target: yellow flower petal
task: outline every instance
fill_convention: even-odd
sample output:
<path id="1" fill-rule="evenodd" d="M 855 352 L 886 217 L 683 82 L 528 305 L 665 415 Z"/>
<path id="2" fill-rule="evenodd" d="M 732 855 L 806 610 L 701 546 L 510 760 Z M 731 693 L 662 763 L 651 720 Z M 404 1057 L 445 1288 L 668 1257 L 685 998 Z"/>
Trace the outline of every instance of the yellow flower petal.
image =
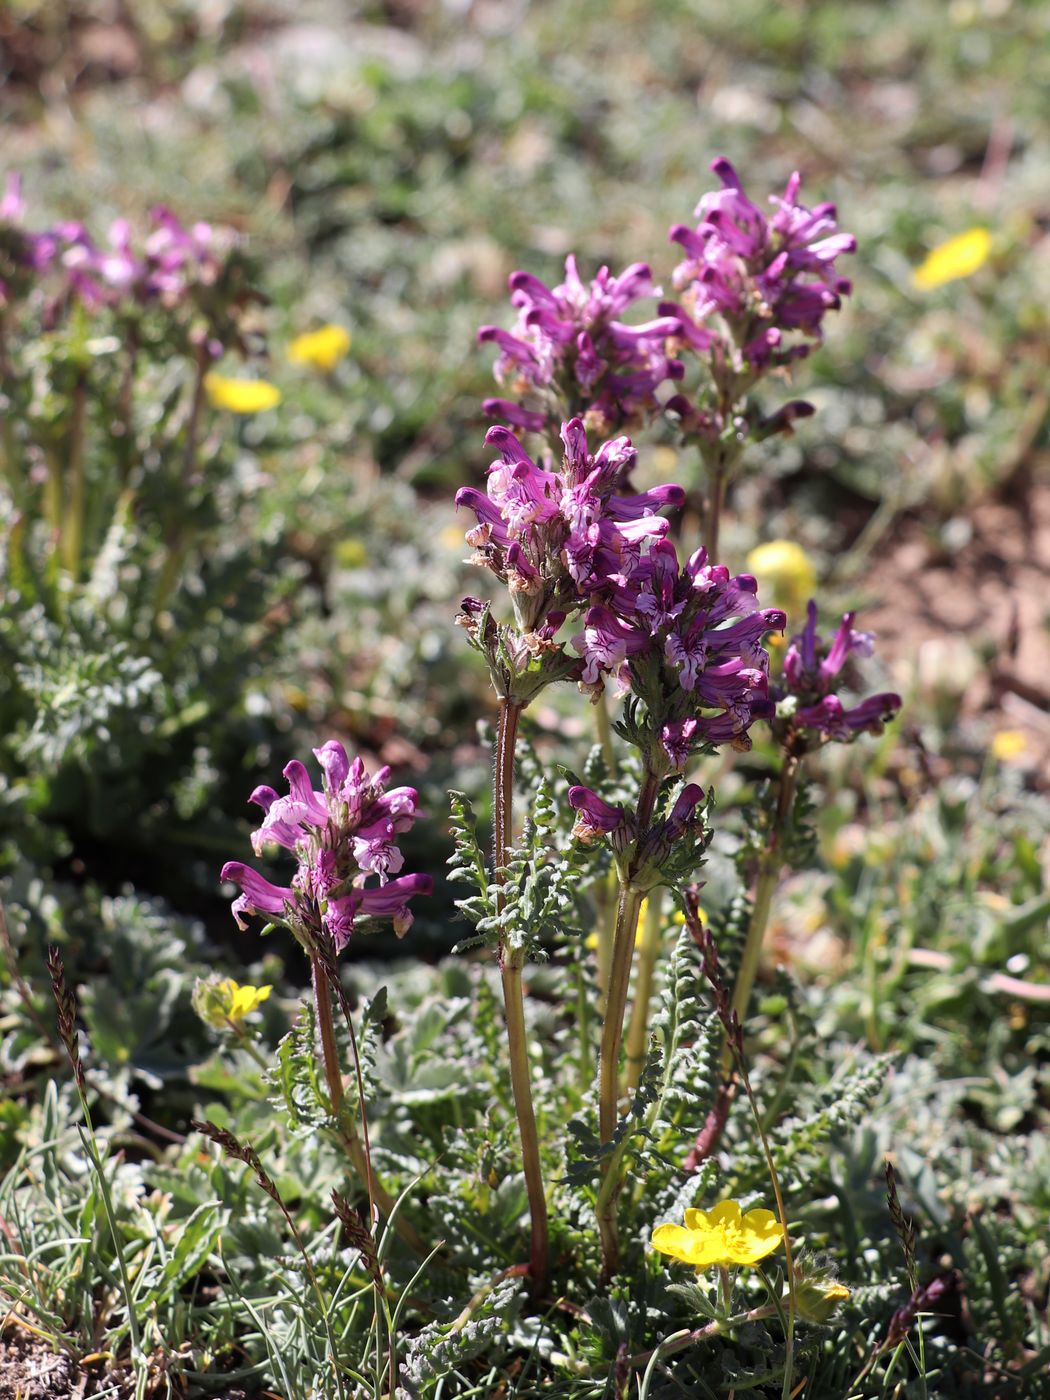
<path id="1" fill-rule="evenodd" d="M 975 227 L 933 248 L 913 273 L 912 280 L 914 288 L 924 291 L 932 290 L 954 280 L 969 277 L 986 262 L 992 247 L 992 238 L 988 230 L 982 227 Z"/>
<path id="2" fill-rule="evenodd" d="M 249 984 L 241 986 L 234 979 L 229 978 L 221 981 L 218 985 L 217 990 L 223 1000 L 223 1012 L 230 1020 L 239 1021 L 269 997 L 272 986 L 256 987 Z"/>
<path id="3" fill-rule="evenodd" d="M 829 1321 L 841 1303 L 850 1298 L 850 1290 L 838 1282 L 825 1279 L 805 1280 L 797 1291 L 796 1299 L 800 1316 L 805 1320 L 823 1325 Z"/>
<path id="4" fill-rule="evenodd" d="M 272 990 L 270 985 L 258 987 L 247 985 L 240 986 L 232 982 L 234 990 L 232 995 L 228 1014 L 231 1020 L 238 1021 L 253 1011 L 268 998 Z"/>
<path id="5" fill-rule="evenodd" d="M 994 735 L 990 747 L 991 754 L 998 760 L 1002 761 L 1018 757 L 1027 750 L 1027 738 L 1023 731 L 1015 730 L 1001 730 Z"/>
<path id="6" fill-rule="evenodd" d="M 709 1211 L 693 1208 L 686 1209 L 684 1226 L 669 1224 L 659 1226 L 652 1236 L 653 1247 L 698 1268 L 739 1266 L 752 1266 L 775 1251 L 782 1241 L 784 1232 L 773 1212 L 758 1207 L 742 1216 L 739 1202 L 725 1199 Z"/>
<path id="7" fill-rule="evenodd" d="M 805 550 L 796 542 L 788 540 L 774 540 L 758 546 L 747 555 L 747 567 L 758 579 L 761 593 L 771 592 L 773 601 L 790 613 L 799 613 L 814 592 L 817 579 L 815 566 Z"/>
<path id="8" fill-rule="evenodd" d="M 209 401 L 214 407 L 238 414 L 249 414 L 272 409 L 281 402 L 281 391 L 274 385 L 264 380 L 228 378 L 212 371 L 205 376 L 204 385 Z"/>
<path id="9" fill-rule="evenodd" d="M 345 328 L 331 323 L 311 332 L 307 332 L 296 337 L 288 344 L 287 355 L 290 362 L 307 366 L 325 372 L 331 371 L 348 353 L 351 343 L 351 336 Z"/>
<path id="10" fill-rule="evenodd" d="M 657 1227 L 652 1234 L 652 1245 L 658 1251 L 680 1260 L 696 1268 L 703 1268 L 724 1263 L 724 1252 L 721 1241 L 715 1234 L 696 1231 L 669 1223 Z"/>
<path id="11" fill-rule="evenodd" d="M 774 1252 L 783 1241 L 783 1229 L 773 1212 L 762 1209 L 755 1209 L 748 1212 L 742 1217 L 739 1238 L 734 1238 L 729 1244 L 735 1262 L 748 1265 L 756 1263 Z"/>

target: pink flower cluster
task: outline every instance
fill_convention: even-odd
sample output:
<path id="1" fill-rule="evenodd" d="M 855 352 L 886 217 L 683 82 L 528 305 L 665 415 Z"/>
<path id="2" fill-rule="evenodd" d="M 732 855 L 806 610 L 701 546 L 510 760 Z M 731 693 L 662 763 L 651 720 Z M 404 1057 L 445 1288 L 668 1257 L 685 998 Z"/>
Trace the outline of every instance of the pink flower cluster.
<path id="1" fill-rule="evenodd" d="M 795 728 L 810 731 L 824 740 L 850 741 L 863 731 L 877 733 L 901 708 L 901 697 L 894 693 L 881 693 L 870 696 L 851 708 L 846 708 L 836 693 L 842 671 L 851 655 L 871 656 L 873 649 L 874 634 L 853 629 L 854 613 L 846 613 L 829 645 L 817 634 L 817 606 L 810 600 L 807 610 L 807 623 L 802 633 L 794 637 L 785 657 L 781 697 L 792 696 L 799 702 L 789 721 Z"/>
<path id="2" fill-rule="evenodd" d="M 605 266 L 589 284 L 581 280 L 574 255 L 565 260 L 565 281 L 551 289 L 527 271 L 515 271 L 509 279 L 512 305 L 519 311 L 513 332 L 488 324 L 477 332 L 481 343 L 495 343 L 501 351 L 494 370 L 497 380 L 522 396 L 551 391 L 557 403 L 588 417 L 588 422 L 604 433 L 657 408 L 655 390 L 665 380 L 682 378 L 683 365 L 666 354 L 666 340 L 677 330 L 674 317 L 661 316 L 633 326 L 620 319 L 624 311 L 640 298 L 658 296 L 648 265 L 636 262 L 615 278 Z M 543 431 L 552 414 L 502 399 L 488 399 L 484 405 L 486 413 L 524 430 Z"/>
<path id="3" fill-rule="evenodd" d="M 628 477 L 637 455 L 627 436 L 607 441 L 591 454 L 583 422 L 575 417 L 562 425 L 563 462 L 558 472 L 535 463 L 509 428 L 492 427 L 485 438 L 501 455 L 490 467 L 486 492 L 465 486 L 456 494 L 456 504 L 473 510 L 478 524 L 466 536 L 475 551 L 475 561 L 493 571 L 510 589 L 520 623 L 526 634 L 561 621 L 594 593 L 608 591 L 614 578 L 631 572 L 640 559 L 642 542 L 666 535 L 669 522 L 656 513 L 665 506 L 680 506 L 685 496 L 680 487 L 666 484 L 644 493 L 630 493 Z"/>
<path id="4" fill-rule="evenodd" d="M 838 232 L 835 206 L 827 202 L 810 209 L 798 202 L 799 173 L 792 174 L 783 197 L 771 199 L 776 211 L 768 217 L 743 192 L 738 174 L 727 159 L 715 160 L 712 168 L 722 181 L 723 189 L 704 195 L 695 212 L 700 221 L 695 229 L 681 224 L 672 228 L 669 237 L 683 247 L 687 256 L 674 272 L 674 285 L 683 291 L 683 306 L 661 305 L 661 313 L 679 316 L 682 338 L 696 349 L 705 350 L 714 337 L 706 323 L 719 316 L 734 330 L 734 338 L 747 364 L 756 370 L 806 356 L 810 347 L 806 342 L 785 344 L 785 335 L 796 332 L 812 340 L 820 340 L 823 317 L 851 291 L 851 282 L 836 271 L 836 258 L 856 249 L 855 237 Z"/>
<path id="5" fill-rule="evenodd" d="M 706 550 L 700 549 L 681 566 L 673 543 L 659 540 L 617 583 L 607 600 L 588 609 L 584 630 L 572 643 L 583 659 L 582 683 L 599 688 L 608 674 L 645 701 L 651 715 L 661 717 L 660 742 L 671 767 L 681 771 L 694 748 L 729 743 L 738 748 L 750 747 L 747 731 L 755 718 L 772 716 L 773 707 L 768 697 L 768 656 L 762 644 L 767 633 L 783 631 L 785 613 L 758 605 L 756 580 L 746 573 L 732 577 L 725 566 L 708 564 Z"/>
<path id="6" fill-rule="evenodd" d="M 732 400 L 763 372 L 805 356 L 821 337 L 824 315 L 840 306 L 852 285 L 836 268 L 837 258 L 855 250 L 855 237 L 838 231 L 835 206 L 825 202 L 810 209 L 799 201 L 800 176 L 792 173 L 782 197 L 772 197 L 768 215 L 745 196 L 736 170 L 722 157 L 711 165 L 723 187 L 704 195 L 696 208 L 697 226 L 675 225 L 668 234 L 687 254 L 673 274 L 682 302 L 660 302 L 657 315 L 632 326 L 621 318 L 639 299 L 660 296 L 647 263 L 636 263 L 614 278 L 604 266 L 589 284 L 581 278 L 574 256 L 566 260 L 565 281 L 552 289 L 526 271 L 515 271 L 508 280 L 518 321 L 510 331 L 489 324 L 479 330 L 479 340 L 499 346 L 495 377 L 519 397 L 486 399 L 485 412 L 523 430 L 545 432 L 568 410 L 602 431 L 647 418 L 664 408 L 672 410 L 685 431 L 716 439 L 726 428 L 723 409 L 713 413 L 677 394 L 662 405 L 656 393 L 664 382 L 683 378 L 682 353 L 688 349 L 706 360 L 713 379 L 729 377 Z M 763 433 L 790 430 L 791 421 L 812 411 L 807 404 L 793 404 L 787 418 L 767 420 Z"/>
<path id="7" fill-rule="evenodd" d="M 150 211 L 148 229 L 141 241 L 136 239 L 128 219 L 118 219 L 111 224 L 106 242 L 95 242 L 84 223 L 62 220 L 37 233 L 23 227 L 26 209 L 18 175 L 9 177 L 0 208 L 0 238 L 4 255 L 0 278 L 0 300 L 10 300 L 15 285 L 23 295 L 37 285 L 47 288 L 42 320 L 46 326 L 55 324 L 67 303 L 76 302 L 92 311 L 105 307 L 127 310 L 152 304 L 174 309 L 195 292 L 205 292 L 219 283 L 237 241 L 228 230 L 217 230 L 202 221 L 186 227 L 168 207 L 158 206 Z M 207 346 L 213 359 L 223 352 L 217 340 Z"/>
<path id="8" fill-rule="evenodd" d="M 395 932 L 402 937 L 414 920 L 407 903 L 415 895 L 432 893 L 432 877 L 423 874 L 395 876 L 403 867 L 403 855 L 396 843 L 397 836 L 408 831 L 419 815 L 417 791 L 411 787 L 385 788 L 390 769 L 384 767 L 370 779 L 359 756 L 351 763 L 343 746 L 334 740 L 313 751 L 323 771 L 323 791 L 315 791 L 305 765 L 294 759 L 284 769 L 290 792 L 282 797 L 271 786 L 258 786 L 248 799 L 264 810 L 264 820 L 251 838 L 257 855 L 269 843 L 295 852 L 299 867 L 289 886 L 277 886 L 242 862 L 226 862 L 221 877 L 238 884 L 243 892 L 232 906 L 239 927 L 244 913 L 263 915 L 286 925 L 301 938 L 323 928 L 338 950 L 347 944 L 359 916 L 392 918 Z M 366 886 L 372 877 L 379 883 Z"/>

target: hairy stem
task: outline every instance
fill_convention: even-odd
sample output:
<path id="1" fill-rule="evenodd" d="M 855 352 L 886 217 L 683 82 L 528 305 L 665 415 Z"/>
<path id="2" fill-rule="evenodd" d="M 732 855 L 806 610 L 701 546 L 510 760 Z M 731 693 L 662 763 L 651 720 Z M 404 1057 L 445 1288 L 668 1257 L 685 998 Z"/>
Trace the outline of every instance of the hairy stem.
<path id="1" fill-rule="evenodd" d="M 649 1016 L 656 962 L 660 952 L 660 935 L 663 929 L 663 890 L 659 886 L 650 892 L 647 900 L 643 933 L 638 949 L 635 994 L 627 1033 L 624 1090 L 629 1095 L 637 1087 L 647 1053 Z"/>
<path id="2" fill-rule="evenodd" d="M 599 1076 L 599 1141 L 604 1144 L 613 1140 L 619 1116 L 619 1063 L 632 957 L 643 892 L 632 885 L 632 870 L 621 872 L 611 966 L 600 1049 Z M 619 1255 L 616 1221 L 616 1203 L 620 1186 L 619 1159 L 606 1159 L 596 1209 L 603 1256 L 603 1277 L 608 1281 L 618 1269 Z M 640 836 L 649 825 L 659 788 L 659 777 L 647 768 L 640 790 L 637 811 L 637 828 Z"/>
<path id="3" fill-rule="evenodd" d="M 785 760 L 780 775 L 776 811 L 765 849 L 760 859 L 754 904 L 732 997 L 732 1008 L 743 1025 L 757 973 L 763 942 L 782 865 L 781 845 L 792 808 L 799 774 L 800 758 L 790 754 Z M 728 1066 L 729 1054 L 727 1049 L 723 1067 Z"/>
<path id="4" fill-rule="evenodd" d="M 355 1171 L 366 1185 L 370 1200 L 387 1220 L 395 1211 L 396 1201 L 374 1176 L 370 1158 L 358 1134 L 343 1112 L 345 1096 L 334 1029 L 330 991 L 327 975 L 319 958 L 311 957 L 311 969 L 316 1013 L 322 1047 L 323 1066 L 333 1113 L 339 1127 L 339 1132 Z M 428 1254 L 425 1243 L 412 1226 L 398 1212 L 393 1219 L 394 1227 L 403 1240 L 417 1253 Z"/>
<path id="5" fill-rule="evenodd" d="M 707 505 L 704 518 L 703 543 L 708 553 L 709 561 L 713 563 L 718 561 L 719 541 L 721 522 L 728 480 L 728 471 L 720 464 L 713 469 Z"/>
<path id="6" fill-rule="evenodd" d="M 545 1288 L 548 1274 L 548 1218 L 531 1081 L 522 979 L 526 951 L 520 947 L 507 947 L 501 934 L 499 955 L 510 1063 L 511 1083 L 519 1129 L 531 1222 L 530 1275 L 534 1292 L 538 1294 Z M 494 766 L 494 873 L 498 884 L 505 879 L 512 833 L 515 748 L 521 706 L 504 697 L 500 699 Z M 497 895 L 497 911 L 502 912 L 503 896 Z"/>
<path id="7" fill-rule="evenodd" d="M 609 775 L 615 779 L 617 773 L 617 760 L 612 734 L 612 727 L 607 704 L 607 696 L 603 691 L 594 707 L 596 734 Z"/>
<path id="8" fill-rule="evenodd" d="M 79 576 L 84 534 L 84 515 L 86 503 L 86 485 L 84 463 L 84 443 L 87 403 L 87 388 L 85 372 L 81 370 L 77 375 L 73 393 L 67 453 L 68 497 L 63 525 L 61 544 L 64 567 L 75 582 Z"/>

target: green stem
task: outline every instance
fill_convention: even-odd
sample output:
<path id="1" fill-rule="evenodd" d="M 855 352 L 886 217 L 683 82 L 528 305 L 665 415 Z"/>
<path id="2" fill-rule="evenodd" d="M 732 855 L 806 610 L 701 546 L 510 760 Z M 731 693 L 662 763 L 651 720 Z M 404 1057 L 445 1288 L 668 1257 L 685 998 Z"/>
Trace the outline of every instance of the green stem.
<path id="1" fill-rule="evenodd" d="M 188 493 L 196 478 L 198 446 L 205 396 L 204 382 L 208 371 L 209 359 L 206 347 L 202 343 L 197 352 L 195 376 L 187 422 L 183 457 L 182 480 L 183 491 Z M 180 521 L 166 528 L 164 560 L 159 572 L 154 605 L 155 615 L 160 615 L 166 607 L 186 557 L 190 541 L 185 528 Z"/>
<path id="2" fill-rule="evenodd" d="M 728 471 L 720 462 L 712 471 L 712 476 L 708 502 L 704 517 L 703 542 L 708 554 L 709 561 L 713 563 L 718 561 L 719 542 L 721 521 L 728 479 Z"/>
<path id="3" fill-rule="evenodd" d="M 615 748 L 613 742 L 611 721 L 609 714 L 606 695 L 603 690 L 594 707 L 596 732 L 598 742 L 601 748 L 604 760 L 610 777 L 615 778 L 617 774 L 617 762 Z"/>
<path id="4" fill-rule="evenodd" d="M 797 1282 L 795 1274 L 793 1250 L 780 1180 L 767 1133 L 757 1104 L 743 1052 L 742 1034 L 736 1038 L 734 1047 L 740 1079 L 746 1093 L 767 1166 L 775 1201 L 777 1219 L 782 1229 L 785 1254 L 785 1267 L 788 1296 L 788 1311 L 785 1330 L 785 1371 L 782 1389 L 782 1400 L 790 1400 L 792 1389 L 794 1350 L 794 1327 L 798 1309 L 797 1298 Z"/>
<path id="5" fill-rule="evenodd" d="M 599 1073 L 599 1141 L 603 1144 L 610 1142 L 614 1136 L 619 1116 L 619 1062 L 633 950 L 643 892 L 631 884 L 632 871 L 626 870 L 621 875 L 608 988 L 600 1050 Z M 618 1158 L 606 1160 L 596 1205 L 596 1211 L 603 1256 L 603 1278 L 607 1281 L 615 1275 L 619 1261 L 616 1215 L 616 1203 L 621 1183 Z M 659 777 L 647 768 L 640 790 L 637 812 L 637 828 L 640 837 L 649 825 L 659 788 Z"/>
<path id="6" fill-rule="evenodd" d="M 192 484 L 196 471 L 198 441 L 205 394 L 204 382 L 208 370 L 209 358 L 206 346 L 202 343 L 197 351 L 196 370 L 186 431 L 183 466 L 183 486 L 188 487 Z"/>
<path id="7" fill-rule="evenodd" d="M 0 393 L 5 401 L 3 412 L 0 416 L 0 448 L 3 454 L 3 471 L 8 480 L 12 501 L 18 503 L 22 497 L 24 482 L 18 466 L 15 430 L 14 405 L 15 386 L 13 372 L 8 354 L 6 317 L 0 310 Z"/>
<path id="8" fill-rule="evenodd" d="M 659 887 L 649 891 L 643 933 L 638 950 L 634 1000 L 627 1034 L 624 1088 L 628 1096 L 637 1087 L 647 1054 L 649 1014 L 657 959 L 661 951 L 660 938 L 663 928 L 663 889 Z"/>
<path id="9" fill-rule="evenodd" d="M 615 868 L 611 868 L 595 887 L 594 894 L 597 915 L 596 928 L 598 943 L 596 962 L 596 977 L 599 995 L 599 1012 L 604 1017 L 606 1010 L 612 958 L 618 890 L 618 878 Z"/>
<path id="10" fill-rule="evenodd" d="M 590 1048 L 590 1010 L 587 981 L 585 976 L 583 956 L 575 963 L 577 982 L 577 1028 L 579 1044 L 579 1083 L 581 1092 L 586 1091 L 591 1081 L 592 1067 Z"/>
<path id="11" fill-rule="evenodd" d="M 743 1025 L 746 1020 L 747 1010 L 756 977 L 766 930 L 783 860 L 781 852 L 782 841 L 793 805 L 801 760 L 797 755 L 787 755 L 781 771 L 776 811 L 765 849 L 760 859 L 755 897 L 741 961 L 737 972 L 731 1007 Z M 728 1049 L 723 1066 L 728 1064 Z"/>
<path id="12" fill-rule="evenodd" d="M 595 900 L 598 915 L 597 924 L 598 945 L 597 974 L 601 1011 L 604 1015 L 612 956 L 617 889 L 616 870 L 610 870 L 603 882 L 599 882 L 595 892 Z M 606 695 L 604 690 L 598 698 L 594 708 L 596 736 L 610 777 L 615 778 L 617 774 L 617 762 Z M 591 603 L 598 602 L 598 595 L 593 595 Z"/>
<path id="13" fill-rule="evenodd" d="M 133 453 L 135 444 L 134 421 L 134 390 L 138 351 L 137 330 L 133 324 L 127 328 L 126 343 L 127 356 L 122 379 L 119 400 L 120 447 L 119 452 L 121 485 L 126 486 L 131 473 Z"/>
<path id="14" fill-rule="evenodd" d="M 84 442 L 87 399 L 87 386 L 84 371 L 79 371 L 74 385 L 68 444 L 68 495 L 61 539 L 62 563 L 74 582 L 78 580 L 83 546 L 86 487 L 84 464 Z"/>
<path id="15" fill-rule="evenodd" d="M 522 976 L 526 949 L 517 946 L 508 948 L 501 933 L 499 956 L 509 1053 L 511 1081 L 522 1151 L 522 1157 L 531 1222 L 530 1270 L 533 1292 L 539 1295 L 545 1289 L 548 1275 L 548 1220 L 535 1111 L 533 1104 Z M 499 885 L 506 877 L 512 833 L 515 748 L 521 705 L 500 697 L 494 767 L 494 876 Z M 504 902 L 502 894 L 496 894 L 497 912 L 501 914 Z"/>
<path id="16" fill-rule="evenodd" d="M 333 1115 L 339 1127 L 339 1132 L 355 1170 L 366 1186 L 370 1199 L 387 1220 L 393 1216 L 394 1227 L 405 1242 L 415 1251 L 424 1255 L 428 1252 L 425 1243 L 414 1229 L 399 1213 L 395 1214 L 396 1202 L 374 1176 L 370 1159 L 356 1131 L 347 1120 L 343 1112 L 345 1096 L 334 1029 L 330 992 L 327 976 L 319 958 L 310 957 L 316 1014 L 322 1047 L 323 1064 Z"/>

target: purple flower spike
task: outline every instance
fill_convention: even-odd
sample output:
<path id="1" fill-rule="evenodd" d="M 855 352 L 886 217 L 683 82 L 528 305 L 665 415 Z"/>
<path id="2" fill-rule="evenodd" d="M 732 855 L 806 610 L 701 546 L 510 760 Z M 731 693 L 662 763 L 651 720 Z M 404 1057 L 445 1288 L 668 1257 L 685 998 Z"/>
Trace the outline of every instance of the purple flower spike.
<path id="1" fill-rule="evenodd" d="M 710 167 L 722 182 L 722 189 L 704 195 L 696 209 L 698 227 L 674 226 L 668 237 L 682 246 L 686 259 L 675 269 L 674 284 L 683 291 L 678 339 L 701 351 L 709 319 L 718 316 L 729 328 L 743 367 L 759 373 L 775 365 L 785 365 L 809 352 L 807 341 L 820 341 L 826 312 L 837 309 L 852 286 L 836 269 L 836 258 L 856 250 L 855 237 L 838 232 L 835 207 L 824 203 L 810 209 L 798 202 L 799 174 L 792 174 L 783 196 L 770 199 L 775 212 L 768 216 L 743 193 L 739 176 L 729 161 L 721 157 Z M 661 306 L 661 312 L 675 314 L 674 306 Z"/>
<path id="2" fill-rule="evenodd" d="M 292 888 L 275 886 L 252 868 L 239 862 L 227 862 L 221 869 L 221 878 L 237 884 L 242 888 L 242 894 L 232 905 L 233 914 L 239 928 L 243 929 L 247 927 L 240 916 L 244 913 L 282 916 L 287 907 L 295 903 L 295 893 Z"/>
<path id="3" fill-rule="evenodd" d="M 506 426 L 491 427 L 485 439 L 501 456 L 490 466 L 486 495 L 471 487 L 458 491 L 455 504 L 472 509 L 478 522 L 466 537 L 475 550 L 474 562 L 488 568 L 510 588 L 521 628 L 528 636 L 541 629 L 552 610 L 563 613 L 580 609 L 592 596 L 609 592 L 613 580 L 630 571 L 640 559 L 644 542 L 665 536 L 669 522 L 657 513 L 666 506 L 681 505 L 685 495 L 680 487 L 665 484 L 647 492 L 630 494 L 629 478 L 637 455 L 628 437 L 619 437 L 603 443 L 591 454 L 583 421 L 575 417 L 560 425 L 564 454 L 559 472 L 533 462 L 516 435 Z"/>
<path id="4" fill-rule="evenodd" d="M 512 332 L 485 325 L 478 332 L 479 342 L 496 344 L 500 351 L 495 368 L 496 379 L 519 395 L 537 398 L 544 408 L 514 407 L 507 413 L 506 400 L 488 400 L 485 409 L 518 427 L 541 431 L 549 422 L 552 399 L 586 416 L 589 423 L 605 432 L 657 410 L 656 389 L 664 380 L 680 378 L 684 367 L 666 354 L 665 341 L 679 331 L 676 316 L 663 314 L 637 325 L 619 319 L 638 299 L 659 296 L 647 264 L 633 264 L 616 278 L 604 266 L 590 283 L 582 281 L 573 255 L 566 260 L 564 282 L 551 289 L 527 271 L 516 271 L 508 278 L 512 304 L 519 314 Z"/>
<path id="5" fill-rule="evenodd" d="M 572 640 L 583 661 L 581 685 L 600 689 L 607 675 L 645 701 L 670 768 L 681 772 L 695 746 L 730 743 L 739 748 L 749 748 L 748 730 L 753 720 L 768 711 L 768 657 L 762 642 L 767 633 L 783 631 L 785 616 L 780 610 L 759 608 L 755 577 L 745 574 L 731 577 L 725 566 L 708 564 L 705 550 L 699 550 L 682 567 L 672 542 L 658 539 L 630 570 L 618 577 L 607 601 L 588 610 L 584 631 Z"/>
<path id="6" fill-rule="evenodd" d="M 673 841 L 678 838 L 692 820 L 696 808 L 704 800 L 704 791 L 698 784 L 691 783 L 684 786 L 673 806 L 664 827 L 666 838 Z"/>
<path id="7" fill-rule="evenodd" d="M 850 742 L 861 732 L 880 733 L 884 724 L 898 713 L 902 703 L 899 694 L 882 693 L 866 698 L 852 708 L 846 708 L 835 690 L 840 676 L 852 655 L 864 657 L 873 654 L 873 633 L 860 631 L 853 628 L 854 612 L 846 613 L 829 645 L 819 635 L 816 603 L 811 600 L 807 606 L 807 620 L 802 632 L 793 638 L 784 660 L 782 684 L 777 693 L 779 698 L 793 697 L 797 704 L 787 723 L 796 731 L 809 731 L 821 743 L 831 741 Z"/>
<path id="8" fill-rule="evenodd" d="M 349 940 L 357 915 L 391 918 L 400 937 L 413 922 L 407 903 L 415 894 L 430 894 L 433 882 L 427 875 L 406 875 L 392 880 L 404 863 L 395 839 L 410 829 L 419 815 L 417 793 L 412 787 L 385 788 L 390 770 L 383 768 L 370 778 L 360 757 L 351 762 L 341 743 L 330 741 L 314 751 L 323 772 L 323 791 L 315 791 L 305 765 L 294 759 L 284 769 L 290 792 L 282 797 L 270 786 L 257 787 L 249 799 L 264 811 L 264 819 L 251 838 L 256 852 L 269 842 L 294 851 L 299 866 L 290 887 L 278 887 L 241 862 L 228 862 L 221 875 L 240 885 L 243 892 L 232 908 L 241 928 L 241 913 L 261 913 L 277 917 L 309 947 L 311 937 L 324 930 L 340 950 Z M 379 884 L 367 885 L 374 876 Z"/>

